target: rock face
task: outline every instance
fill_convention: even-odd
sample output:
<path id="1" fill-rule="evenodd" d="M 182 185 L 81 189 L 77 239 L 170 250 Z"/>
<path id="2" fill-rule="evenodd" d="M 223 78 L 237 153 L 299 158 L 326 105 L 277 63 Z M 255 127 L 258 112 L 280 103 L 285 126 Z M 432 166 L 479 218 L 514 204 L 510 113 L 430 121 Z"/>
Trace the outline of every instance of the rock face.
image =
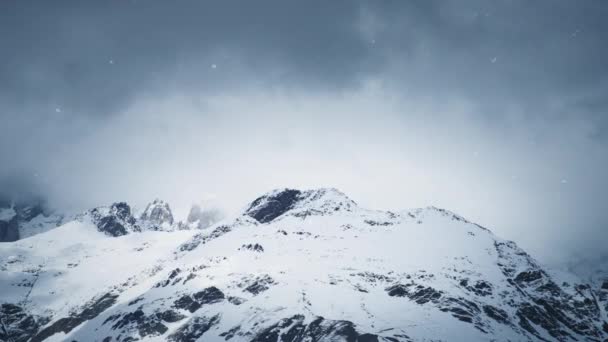
<path id="1" fill-rule="evenodd" d="M 0 246 L 0 340 L 21 341 L 65 340 L 70 341 L 270 341 L 311 342 L 322 341 L 606 341 L 608 337 L 608 278 L 589 284 L 574 275 L 544 268 L 514 243 L 495 236 L 491 231 L 448 211 L 432 207 L 399 212 L 365 210 L 336 189 L 288 190 L 273 191 L 254 200 L 243 214 L 203 230 L 152 231 L 150 222 L 168 224 L 168 206 L 156 201 L 136 220 L 126 202 L 88 212 L 92 222 L 73 222 L 32 238 Z"/>
<path id="2" fill-rule="evenodd" d="M 11 242 L 41 233 L 45 232 L 56 227 L 61 224 L 64 218 L 60 215 L 50 212 L 45 211 L 43 207 L 43 202 L 39 200 L 32 200 L 25 202 L 13 202 L 6 200 L 0 200 L 0 242 Z"/>
<path id="3" fill-rule="evenodd" d="M 252 342 L 287 341 L 291 342 L 302 341 L 336 341 L 369 342 L 375 342 L 379 341 L 378 336 L 374 334 L 364 333 L 357 332 L 353 323 L 349 321 L 333 320 L 327 320 L 322 317 L 316 317 L 309 323 L 305 323 L 305 316 L 301 315 L 295 315 L 291 317 L 283 319 L 258 333 L 251 340 Z"/>
<path id="4" fill-rule="evenodd" d="M 170 230 L 174 223 L 174 220 L 169 204 L 156 198 L 152 203 L 148 204 L 146 208 L 140 217 L 140 221 L 143 225 L 147 226 L 149 230 Z"/>
<path id="5" fill-rule="evenodd" d="M 302 192 L 298 190 L 288 189 L 284 190 L 257 198 L 250 206 L 246 213 L 247 214 L 257 220 L 258 222 L 265 223 L 269 222 L 292 209 L 301 198 Z"/>
<path id="6" fill-rule="evenodd" d="M 2 208 L 0 214 L 0 242 L 9 242 L 16 241 L 20 238 L 18 220 L 15 212 L 13 208 Z"/>
<path id="7" fill-rule="evenodd" d="M 131 232 L 141 232 L 141 228 L 134 217 L 131 212 L 131 207 L 125 202 L 113 203 L 110 207 L 102 207 L 96 208 L 90 211 L 90 216 L 100 232 L 102 232 L 110 236 L 116 237 L 125 235 Z"/>
<path id="8" fill-rule="evenodd" d="M 133 213 L 130 205 L 125 202 L 117 202 L 108 207 L 99 207 L 86 212 L 85 217 L 89 217 L 99 231 L 113 237 L 123 236 L 132 233 L 138 233 L 144 231 L 172 231 L 178 229 L 186 229 L 189 227 L 178 228 L 178 224 L 175 224 L 171 210 L 168 204 L 161 200 L 156 199 L 148 205 L 138 219 Z"/>
<path id="9" fill-rule="evenodd" d="M 304 191 L 289 189 L 283 189 L 281 190 L 276 190 L 260 197 L 253 201 L 245 213 L 261 223 L 267 223 L 289 212 L 295 216 L 320 215 L 342 210 L 350 211 L 356 208 L 356 203 L 339 191 L 335 189 L 323 189 Z"/>
<path id="10" fill-rule="evenodd" d="M 14 304 L 2 304 L 0 307 L 0 341 L 5 341 L 24 342 L 29 341 L 32 336 L 36 333 L 42 324 L 46 323 L 43 319 L 27 314 L 23 308 Z"/>

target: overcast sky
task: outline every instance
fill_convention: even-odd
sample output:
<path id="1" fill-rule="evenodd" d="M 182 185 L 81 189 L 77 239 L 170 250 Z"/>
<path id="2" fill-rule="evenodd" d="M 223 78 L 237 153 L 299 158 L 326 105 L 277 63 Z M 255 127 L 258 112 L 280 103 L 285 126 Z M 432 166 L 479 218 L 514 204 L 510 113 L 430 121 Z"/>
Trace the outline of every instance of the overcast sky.
<path id="1" fill-rule="evenodd" d="M 604 1 L 297 1 L 189 1 L 119 0 L 113 1 L 0 1 L 0 189 L 5 196 L 31 194 L 43 196 L 56 208 L 79 210 L 124 199 L 140 207 L 157 196 L 170 202 L 183 219 L 191 203 L 211 199 L 233 213 L 262 193 L 277 187 L 337 187 L 365 207 L 395 210 L 433 205 L 446 208 L 488 227 L 502 237 L 512 239 L 546 263 L 557 263 L 581 257 L 593 258 L 608 254 L 608 62 L 608 3 Z"/>

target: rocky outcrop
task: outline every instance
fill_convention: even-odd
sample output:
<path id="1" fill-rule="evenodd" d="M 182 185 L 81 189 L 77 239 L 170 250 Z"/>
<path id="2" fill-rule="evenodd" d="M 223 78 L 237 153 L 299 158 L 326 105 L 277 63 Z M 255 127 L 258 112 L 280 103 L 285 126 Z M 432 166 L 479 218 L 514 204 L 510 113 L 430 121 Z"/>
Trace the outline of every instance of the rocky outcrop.
<path id="1" fill-rule="evenodd" d="M 171 230 L 174 223 L 174 218 L 170 208 L 169 204 L 161 200 L 157 199 L 152 202 L 148 204 L 144 211 L 139 218 L 141 226 L 146 228 L 146 230 Z"/>
<path id="2" fill-rule="evenodd" d="M 191 295 L 185 295 L 181 297 L 173 303 L 173 306 L 178 309 L 186 310 L 193 313 L 203 306 L 203 305 L 216 303 L 221 301 L 225 299 L 224 293 L 215 287 L 210 287 L 195 293 Z"/>
<path id="3" fill-rule="evenodd" d="M 125 202 L 118 202 L 113 204 L 109 207 L 102 207 L 96 208 L 90 211 L 90 214 L 93 222 L 97 227 L 99 231 L 104 233 L 107 235 L 114 237 L 125 235 L 131 232 L 139 232 L 141 229 L 131 211 L 131 207 Z"/>
<path id="4" fill-rule="evenodd" d="M 244 244 L 238 249 L 244 251 L 249 251 L 261 253 L 264 252 L 264 248 L 260 244 L 256 243 L 254 244 L 248 243 L 250 244 Z"/>
<path id="5" fill-rule="evenodd" d="M 1 209 L 7 214 L 4 215 L 5 219 L 0 219 L 0 242 L 10 242 L 19 240 L 20 236 L 19 231 L 19 223 L 16 215 L 13 215 L 12 212 L 14 212 L 12 208 Z"/>
<path id="6" fill-rule="evenodd" d="M 259 197 L 250 204 L 245 214 L 255 219 L 261 223 L 268 223 L 289 212 L 294 216 L 304 218 L 311 215 L 324 215 L 342 211 L 352 211 L 357 207 L 356 203 L 339 191 L 335 189 L 324 189 L 319 189 L 303 191 L 292 189 L 287 189 L 275 190 Z"/>
<path id="7" fill-rule="evenodd" d="M 601 340 L 604 336 L 599 325 L 602 315 L 596 296 L 588 285 L 574 285 L 564 284 L 560 286 L 526 253 L 512 242 L 502 242 L 496 241 L 495 246 L 500 259 L 498 265 L 510 284 L 516 292 L 523 294 L 525 301 L 519 300 L 510 305 L 516 309 L 517 325 L 522 329 L 542 340 L 544 333 L 541 329 L 545 331 L 556 340 L 575 340 L 577 335 L 593 340 Z"/>
<path id="8" fill-rule="evenodd" d="M 179 342 L 195 342 L 199 340 L 210 328 L 219 323 L 220 319 L 220 315 L 216 315 L 211 317 L 194 317 L 184 325 L 177 329 L 177 331 L 168 336 L 168 341 Z"/>
<path id="9" fill-rule="evenodd" d="M 287 189 L 262 196 L 253 201 L 245 213 L 261 223 L 265 223 L 269 222 L 288 211 L 300 200 L 301 192 L 300 190 Z"/>
<path id="10" fill-rule="evenodd" d="M 0 242 L 10 242 L 14 241 L 47 231 L 60 225 L 63 221 L 63 216 L 53 213 L 48 210 L 45 210 L 43 201 L 37 200 L 32 200 L 25 202 L 14 202 L 3 200 L 0 203 Z"/>
<path id="11" fill-rule="evenodd" d="M 108 293 L 84 305 L 81 311 L 75 313 L 68 317 L 60 318 L 36 334 L 31 340 L 31 342 L 41 342 L 58 333 L 68 333 L 81 324 L 96 317 L 101 313 L 113 305 L 116 301 L 117 295 L 112 293 Z"/>
<path id="12" fill-rule="evenodd" d="M 23 307 L 14 304 L 7 303 L 0 305 L 0 341 L 24 342 L 28 341 L 38 332 L 39 328 L 47 322 L 47 320 L 42 318 L 31 315 L 26 312 Z"/>
<path id="13" fill-rule="evenodd" d="M 291 317 L 283 319 L 276 323 L 264 329 L 253 337 L 250 342 L 272 342 L 276 341 L 293 342 L 316 341 L 336 341 L 359 342 L 379 342 L 378 335 L 366 333 L 359 333 L 352 322 L 343 320 L 328 320 L 321 317 L 317 317 L 308 324 L 304 323 L 305 315 L 295 315 Z M 239 331 L 232 331 L 233 336 Z"/>
<path id="14" fill-rule="evenodd" d="M 33 341 L 52 340 L 122 342 L 151 339 L 166 341 L 373 341 L 489 340 L 532 341 L 605 341 L 608 336 L 606 305 L 608 301 L 608 280 L 600 278 L 589 286 L 573 275 L 557 273 L 539 264 L 513 242 L 501 240 L 491 232 L 443 209 L 431 208 L 400 212 L 375 211 L 363 209 L 334 189 L 307 190 L 280 190 L 258 197 L 244 214 L 199 232 L 151 233 L 116 241 L 99 234 L 83 234 L 89 240 L 63 238 L 67 235 L 91 227 L 88 218 L 106 235 L 119 236 L 170 224 L 170 208 L 161 201 L 154 201 L 137 219 L 125 202 L 87 212 L 85 224 L 73 224 L 40 237 L 35 244 L 25 241 L 0 247 L 0 289 L 0 302 L 13 302 L 0 307 L 0 340 Z M 36 318 L 32 313 L 48 313 L 49 319 Z M 38 246 L 54 246 L 41 252 Z"/>

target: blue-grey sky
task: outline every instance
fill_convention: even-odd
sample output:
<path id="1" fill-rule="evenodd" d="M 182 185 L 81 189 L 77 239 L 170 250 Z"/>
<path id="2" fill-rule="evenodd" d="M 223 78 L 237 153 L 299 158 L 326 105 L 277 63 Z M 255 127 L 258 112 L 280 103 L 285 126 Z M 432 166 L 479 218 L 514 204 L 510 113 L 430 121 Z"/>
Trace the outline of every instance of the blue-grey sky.
<path id="1" fill-rule="evenodd" d="M 500 235 L 514 240 L 548 264 L 580 257 L 592 258 L 607 254 L 608 222 L 605 212 L 608 207 L 608 33 L 608 4 L 604 1 L 297 1 L 120 1 L 1 1 L 0 6 L 0 185 L 5 196 L 32 194 L 46 197 L 53 206 L 78 210 L 118 200 L 128 200 L 140 206 L 157 196 L 170 201 L 183 216 L 191 202 L 212 198 L 234 212 L 261 193 L 275 187 L 338 187 L 364 206 L 394 210 L 431 205 L 442 206 L 490 228 Z"/>

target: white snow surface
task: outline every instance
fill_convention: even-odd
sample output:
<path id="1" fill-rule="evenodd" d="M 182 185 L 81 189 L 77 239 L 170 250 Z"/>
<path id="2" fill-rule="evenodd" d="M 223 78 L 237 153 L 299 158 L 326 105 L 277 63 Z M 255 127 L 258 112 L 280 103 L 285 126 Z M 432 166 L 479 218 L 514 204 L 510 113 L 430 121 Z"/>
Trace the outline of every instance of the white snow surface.
<path id="1" fill-rule="evenodd" d="M 145 231 L 112 238 L 100 232 L 89 220 L 74 221 L 24 240 L 0 245 L 0 303 L 16 303 L 34 316 L 49 318 L 41 329 L 82 310 L 84 304 L 108 293 L 117 295 L 116 303 L 95 317 L 80 324 L 69 332 L 52 334 L 48 341 L 99 341 L 108 336 L 114 341 L 131 337 L 147 341 L 165 341 L 196 317 L 212 317 L 218 314 L 219 319 L 197 341 L 226 341 L 226 332 L 238 327 L 231 341 L 248 341 L 268 327 L 294 315 L 304 315 L 304 325 L 318 317 L 352 322 L 358 332 L 374 334 L 387 341 L 499 341 L 556 340 L 543 328 L 533 324 L 539 335 L 533 335 L 518 325 L 517 307 L 533 300 L 514 285 L 502 266 L 507 265 L 516 274 L 541 267 L 513 244 L 497 237 L 490 231 L 447 211 L 432 207 L 395 213 L 362 209 L 345 195 L 334 189 L 304 191 L 300 199 L 290 210 L 264 225 L 245 215 L 222 221 L 205 230 Z M 465 299 L 480 308 L 469 323 L 456 318 L 443 302 L 418 303 L 415 299 L 389 295 L 387 289 L 398 284 L 431 289 L 442 294 L 441 298 Z M 112 328 L 125 314 L 140 309 L 147 317 L 170 308 L 184 317 L 178 321 L 161 323 L 167 328 L 165 332 L 143 336 L 133 325 Z M 203 306 L 194 312 L 175 307 L 175 301 L 182 297 L 213 286 L 222 291 L 226 299 Z M 577 299 L 574 284 L 580 281 L 575 275 L 550 273 L 557 285 L 567 280 L 570 285 L 562 290 Z M 511 323 L 501 323 L 489 317 L 481 308 L 487 305 L 504 310 Z M 464 279 L 470 284 L 488 283 L 492 292 L 480 296 L 461 284 Z M 263 291 L 254 293 L 246 289 L 255 284 L 262 284 Z M 602 308 L 596 325 L 606 320 L 606 311 Z M 248 249 L 247 244 L 262 246 L 263 251 Z M 282 190 L 265 195 L 270 199 Z M 326 340 L 342 340 L 334 336 Z"/>

